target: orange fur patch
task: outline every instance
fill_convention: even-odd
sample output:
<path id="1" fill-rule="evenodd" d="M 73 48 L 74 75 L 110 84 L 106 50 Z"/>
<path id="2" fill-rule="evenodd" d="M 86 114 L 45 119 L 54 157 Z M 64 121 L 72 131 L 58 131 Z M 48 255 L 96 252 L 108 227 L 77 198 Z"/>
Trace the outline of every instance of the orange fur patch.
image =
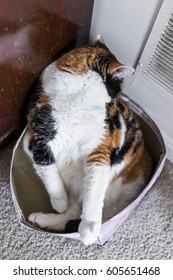
<path id="1" fill-rule="evenodd" d="M 108 126 L 107 124 L 106 129 L 106 134 L 104 138 L 103 143 L 98 146 L 90 155 L 88 158 L 87 163 L 88 164 L 94 164 L 98 166 L 103 164 L 110 165 L 110 156 L 112 149 L 113 149 L 120 146 L 121 137 L 122 131 L 121 133 L 121 129 L 117 129 L 112 133 L 110 133 Z"/>
<path id="2" fill-rule="evenodd" d="M 56 63 L 57 68 L 61 70 L 63 70 L 69 72 L 73 74 L 81 74 L 79 75 L 86 73 L 90 68 L 90 56 L 92 62 L 95 58 L 96 54 L 93 53 L 90 48 L 81 48 L 79 49 L 74 49 L 68 53 L 62 56 Z"/>
<path id="3" fill-rule="evenodd" d="M 63 55 L 56 63 L 57 68 L 60 70 L 66 71 L 71 73 L 72 74 L 77 74 L 81 75 L 85 73 L 95 65 L 97 65 L 98 60 L 107 56 L 111 54 L 109 51 L 103 48 L 95 47 L 91 47 L 87 46 L 87 47 L 73 49 L 73 50 Z M 110 70 L 106 68 L 106 64 L 105 66 L 102 70 L 103 78 L 105 81 L 107 72 L 110 73 Z M 112 69 L 121 65 L 115 58 L 115 61 L 111 63 L 110 67 Z M 94 65 L 93 66 L 93 61 L 94 63 Z"/>
<path id="4" fill-rule="evenodd" d="M 36 104 L 37 109 L 38 108 L 42 108 L 41 107 L 49 102 L 50 98 L 49 97 L 45 95 L 41 95 Z"/>
<path id="5" fill-rule="evenodd" d="M 133 159 L 130 160 L 127 167 L 119 174 L 120 175 L 118 176 L 123 178 L 123 184 L 129 184 L 133 182 L 137 178 L 143 178 L 146 183 L 147 183 L 151 175 L 152 167 L 152 162 L 151 158 L 149 154 L 144 147 L 144 145 L 142 145 L 138 150 L 138 151 L 133 158 Z"/>

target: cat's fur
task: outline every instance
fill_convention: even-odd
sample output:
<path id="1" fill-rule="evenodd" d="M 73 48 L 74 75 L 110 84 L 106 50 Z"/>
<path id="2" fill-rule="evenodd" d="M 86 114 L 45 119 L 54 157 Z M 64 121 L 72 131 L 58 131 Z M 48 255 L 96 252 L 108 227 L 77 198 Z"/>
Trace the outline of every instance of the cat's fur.
<path id="1" fill-rule="evenodd" d="M 100 40 L 93 45 L 75 49 L 49 65 L 42 73 L 33 93 L 28 112 L 28 128 L 24 138 L 24 148 L 28 155 L 32 158 L 35 169 L 42 180 L 50 197 L 51 205 L 58 213 L 45 214 L 40 212 L 31 214 L 28 219 L 42 228 L 59 231 L 64 229 L 69 220 L 82 218 L 78 229 L 82 240 L 86 244 L 93 243 L 98 236 L 102 222 L 110 218 L 123 209 L 136 197 L 149 180 L 151 173 L 151 159 L 144 146 L 142 133 L 138 122 L 124 101 L 117 97 L 121 90 L 124 74 L 127 69 L 120 64 L 115 57 Z"/>

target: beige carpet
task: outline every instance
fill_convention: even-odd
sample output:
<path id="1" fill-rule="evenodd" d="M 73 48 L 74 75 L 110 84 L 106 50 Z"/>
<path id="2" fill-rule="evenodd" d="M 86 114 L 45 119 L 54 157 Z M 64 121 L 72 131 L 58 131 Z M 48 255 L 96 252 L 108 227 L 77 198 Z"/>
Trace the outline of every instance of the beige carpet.
<path id="1" fill-rule="evenodd" d="M 13 144 L 0 151 L 0 259 L 63 259 L 173 259 L 173 165 L 167 160 L 163 172 L 153 187 L 145 197 L 137 208 L 124 223 L 114 236 L 111 242 L 107 242 L 104 246 L 92 245 L 86 247 L 80 242 L 74 240 L 70 240 L 63 237 L 53 236 L 49 234 L 35 232 L 30 229 L 20 225 L 16 215 L 10 192 L 9 177 L 9 172 L 10 162 Z"/>

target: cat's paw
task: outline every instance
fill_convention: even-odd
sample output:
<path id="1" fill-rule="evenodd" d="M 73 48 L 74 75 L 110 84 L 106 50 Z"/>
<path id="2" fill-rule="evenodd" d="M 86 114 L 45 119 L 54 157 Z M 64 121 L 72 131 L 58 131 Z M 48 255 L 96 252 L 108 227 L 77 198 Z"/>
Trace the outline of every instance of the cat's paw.
<path id="1" fill-rule="evenodd" d="M 64 230 L 66 225 L 67 221 L 64 216 L 64 214 L 57 214 L 51 213 L 45 214 L 41 212 L 37 212 L 29 215 L 28 219 L 34 226 L 45 229 L 50 230 L 56 231 L 60 231 Z"/>
<path id="2" fill-rule="evenodd" d="M 67 196 L 65 196 L 61 198 L 50 198 L 51 204 L 54 210 L 55 210 L 59 213 L 62 213 L 66 211 L 68 206 L 68 200 Z"/>
<path id="3" fill-rule="evenodd" d="M 99 234 L 101 226 L 101 222 L 97 222 L 85 221 L 82 220 L 79 226 L 79 231 L 82 242 L 86 245 L 87 245 L 91 244 L 95 242 Z"/>
<path id="4" fill-rule="evenodd" d="M 37 213 L 33 213 L 29 215 L 28 220 L 34 225 L 41 228 L 47 228 L 49 223 L 49 219 L 48 215 L 41 212 L 35 212 Z"/>

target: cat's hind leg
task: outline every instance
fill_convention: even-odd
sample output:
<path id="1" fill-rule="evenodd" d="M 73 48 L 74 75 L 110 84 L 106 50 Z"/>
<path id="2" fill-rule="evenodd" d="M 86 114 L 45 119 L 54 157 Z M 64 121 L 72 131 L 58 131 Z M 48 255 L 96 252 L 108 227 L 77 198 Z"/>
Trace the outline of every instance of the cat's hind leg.
<path id="1" fill-rule="evenodd" d="M 72 202 L 64 213 L 60 214 L 49 213 L 47 214 L 40 212 L 33 213 L 29 215 L 28 220 L 38 227 L 43 228 L 49 230 L 57 231 L 61 231 L 65 229 L 67 224 L 70 220 L 75 220 L 80 219 L 81 213 L 81 209 L 79 205 L 79 204 Z"/>
<path id="2" fill-rule="evenodd" d="M 115 215 L 119 213 L 127 207 L 131 202 L 135 200 L 143 188 L 146 182 L 142 179 L 144 178 L 139 178 L 133 181 L 128 183 L 124 183 L 122 177 L 117 178 L 112 184 L 110 184 L 108 188 L 105 196 L 103 212 L 103 220 L 101 221 L 105 222 L 111 218 Z"/>

